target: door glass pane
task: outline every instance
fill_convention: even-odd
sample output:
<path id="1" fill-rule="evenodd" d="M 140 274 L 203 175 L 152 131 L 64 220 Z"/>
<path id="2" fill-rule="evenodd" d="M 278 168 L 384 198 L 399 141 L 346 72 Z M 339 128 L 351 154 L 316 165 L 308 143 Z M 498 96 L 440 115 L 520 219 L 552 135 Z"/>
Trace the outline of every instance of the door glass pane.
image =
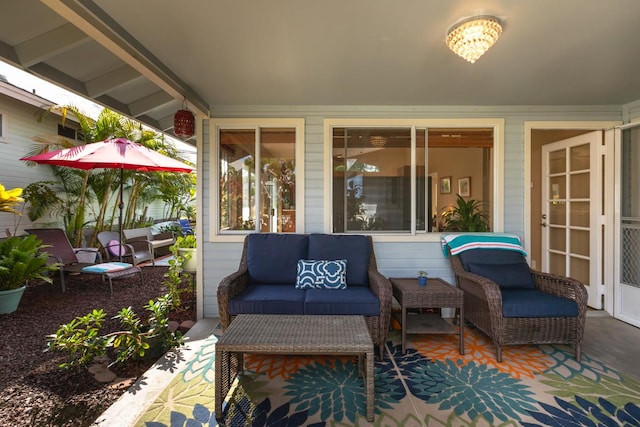
<path id="1" fill-rule="evenodd" d="M 570 257 L 570 263 L 571 263 L 569 276 L 581 282 L 586 285 L 589 285 L 590 281 L 589 278 L 590 264 L 588 260 L 574 257 Z"/>
<path id="2" fill-rule="evenodd" d="M 563 202 L 552 202 L 549 206 L 549 225 L 566 225 L 566 209 L 565 211 L 566 204 Z"/>
<path id="3" fill-rule="evenodd" d="M 590 202 L 570 202 L 570 225 L 580 227 L 589 227 L 590 223 Z"/>
<path id="4" fill-rule="evenodd" d="M 559 275 L 566 275 L 565 271 L 565 255 L 553 253 L 549 254 L 550 267 L 549 271 L 554 274 Z"/>
<path id="5" fill-rule="evenodd" d="M 260 130 L 260 188 L 261 192 L 260 205 L 261 218 L 260 227 L 260 232 L 295 232 L 295 129 L 288 129 L 270 128 Z"/>
<path id="6" fill-rule="evenodd" d="M 570 171 L 588 170 L 590 167 L 590 157 L 589 144 L 582 144 L 584 145 L 575 146 L 570 148 Z"/>
<path id="7" fill-rule="evenodd" d="M 566 199 L 566 179 L 564 175 L 560 176 L 551 177 L 549 181 L 550 182 L 549 193 L 549 197 L 553 200 L 559 200 Z"/>
<path id="8" fill-rule="evenodd" d="M 590 252 L 589 237 L 589 231 L 585 230 L 570 230 L 570 245 L 572 253 L 587 256 L 589 256 Z"/>
<path id="9" fill-rule="evenodd" d="M 570 175 L 570 198 L 589 198 L 590 188 L 590 175 L 587 171 L 587 173 L 582 173 L 574 174 Z"/>
<path id="10" fill-rule="evenodd" d="M 220 130 L 220 167 L 220 197 L 219 201 L 220 207 L 220 230 L 255 230 L 255 194 L 253 188 L 255 177 L 254 167 L 255 161 L 255 130 Z"/>
<path id="11" fill-rule="evenodd" d="M 562 173 L 566 172 L 566 154 L 565 150 L 554 151 L 549 153 L 549 173 L 552 174 Z"/>
<path id="12" fill-rule="evenodd" d="M 549 246 L 551 250 L 555 250 L 564 252 L 566 249 L 566 236 L 565 229 L 561 227 L 561 229 L 553 227 L 549 229 Z"/>

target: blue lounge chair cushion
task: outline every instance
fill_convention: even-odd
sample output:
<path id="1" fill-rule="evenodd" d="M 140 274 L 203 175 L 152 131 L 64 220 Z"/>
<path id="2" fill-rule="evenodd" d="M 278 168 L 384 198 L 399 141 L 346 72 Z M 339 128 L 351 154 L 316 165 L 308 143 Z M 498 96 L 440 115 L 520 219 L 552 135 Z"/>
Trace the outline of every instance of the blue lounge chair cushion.
<path id="1" fill-rule="evenodd" d="M 538 290 L 520 289 L 502 290 L 502 302 L 503 316 L 511 318 L 542 317 L 576 317 L 578 314 L 578 307 L 575 301 L 543 292 Z"/>

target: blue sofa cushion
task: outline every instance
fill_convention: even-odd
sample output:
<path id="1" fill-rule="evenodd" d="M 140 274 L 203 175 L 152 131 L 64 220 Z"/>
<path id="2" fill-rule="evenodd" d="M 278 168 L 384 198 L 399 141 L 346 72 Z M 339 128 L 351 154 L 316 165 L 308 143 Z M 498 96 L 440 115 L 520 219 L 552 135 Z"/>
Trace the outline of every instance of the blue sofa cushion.
<path id="1" fill-rule="evenodd" d="M 465 271 L 469 271 L 469 263 L 480 264 L 503 264 L 526 263 L 526 259 L 521 253 L 517 251 L 497 249 L 470 249 L 457 255 Z"/>
<path id="2" fill-rule="evenodd" d="M 249 277 L 249 283 L 280 284 L 288 283 L 292 285 L 296 283 L 297 261 L 301 259 L 307 259 L 308 236 L 299 234 L 254 233 L 248 236 L 247 264 Z"/>
<path id="3" fill-rule="evenodd" d="M 245 289 L 243 293 L 229 300 L 229 312 L 231 315 L 244 314 L 304 314 L 304 306 L 305 291 L 294 288 L 289 282 L 285 284 L 266 284 L 248 285 Z"/>
<path id="4" fill-rule="evenodd" d="M 526 263 L 520 262 L 507 264 L 482 264 L 468 263 L 469 272 L 476 274 L 489 279 L 496 283 L 502 289 L 535 289 L 535 284 L 532 278 L 529 267 Z"/>
<path id="5" fill-rule="evenodd" d="M 304 314 L 311 315 L 348 315 L 379 316 L 380 302 L 370 289 L 362 286 L 358 286 L 352 287 L 350 286 L 345 289 L 328 292 L 326 290 L 314 289 L 309 289 L 305 291 Z"/>
<path id="6" fill-rule="evenodd" d="M 309 244 L 308 259 L 323 260 L 347 259 L 347 272 L 346 277 L 348 286 L 369 286 L 368 271 L 370 255 L 370 242 L 368 236 L 358 235 L 341 235 L 319 234 L 309 234 Z"/>
<path id="7" fill-rule="evenodd" d="M 297 278 L 295 287 L 298 289 L 342 289 L 346 288 L 346 280 L 347 260 L 299 260 L 297 266 Z"/>
<path id="8" fill-rule="evenodd" d="M 502 302 L 503 316 L 512 318 L 523 317 L 576 317 L 578 314 L 578 307 L 575 301 L 566 298 L 560 297 L 537 290 L 510 289 L 502 291 Z"/>

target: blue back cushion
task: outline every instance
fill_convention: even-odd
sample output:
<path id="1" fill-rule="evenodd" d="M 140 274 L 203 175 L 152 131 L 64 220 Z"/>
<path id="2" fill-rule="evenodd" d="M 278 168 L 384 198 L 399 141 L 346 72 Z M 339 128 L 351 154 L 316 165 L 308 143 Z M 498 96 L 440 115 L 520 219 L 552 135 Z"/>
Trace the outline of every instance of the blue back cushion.
<path id="1" fill-rule="evenodd" d="M 308 259 L 308 235 L 297 234 L 255 233 L 248 236 L 248 244 L 247 263 L 250 283 L 281 284 L 288 283 L 292 285 L 296 284 L 297 264 L 298 259 Z"/>
<path id="2" fill-rule="evenodd" d="M 319 234 L 309 234 L 309 246 L 308 259 L 321 260 L 330 260 L 347 259 L 347 286 L 368 286 L 368 270 L 370 255 L 370 242 L 368 236 L 358 235 L 341 235 Z"/>
<path id="3" fill-rule="evenodd" d="M 497 284 L 502 289 L 535 289 L 535 284 L 531 276 L 529 266 L 525 263 L 502 264 L 483 264 L 469 263 L 469 272 L 482 276 L 491 280 Z"/>
<path id="4" fill-rule="evenodd" d="M 468 265 L 469 263 L 482 264 L 511 264 L 521 262 L 526 263 L 526 260 L 522 254 L 522 253 L 516 251 L 497 249 L 472 249 L 460 253 L 458 256 L 465 270 L 469 272 Z"/>
<path id="5" fill-rule="evenodd" d="M 520 252 L 500 249 L 472 249 L 460 253 L 458 256 L 465 270 L 487 278 L 495 282 L 503 289 L 535 289 L 535 284 L 531 276 L 529 267 L 524 256 Z"/>

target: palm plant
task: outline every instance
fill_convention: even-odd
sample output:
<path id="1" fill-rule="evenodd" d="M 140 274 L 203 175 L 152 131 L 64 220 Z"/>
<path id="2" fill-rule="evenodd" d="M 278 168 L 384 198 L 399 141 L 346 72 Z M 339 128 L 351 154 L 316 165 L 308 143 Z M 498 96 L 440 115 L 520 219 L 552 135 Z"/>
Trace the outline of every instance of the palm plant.
<path id="1" fill-rule="evenodd" d="M 458 193 L 456 203 L 452 210 L 443 214 L 444 229 L 448 231 L 482 232 L 489 231 L 488 216 L 482 211 L 482 202 L 474 199 L 465 200 Z"/>
<path id="2" fill-rule="evenodd" d="M 62 167 L 50 166 L 57 180 L 53 183 L 43 181 L 38 184 L 41 192 L 43 187 L 48 187 L 51 192 L 64 195 L 46 206 L 40 206 L 35 201 L 34 217 L 29 217 L 34 222 L 47 212 L 45 208 L 54 209 L 63 220 L 65 228 L 75 246 L 80 246 L 84 227 L 91 222 L 95 222 L 95 230 L 88 243 L 93 246 L 98 232 L 107 229 L 113 229 L 113 219 L 118 217 L 116 213 L 120 188 L 120 171 L 113 169 L 98 169 L 85 171 Z M 138 142 L 167 156 L 179 159 L 177 150 L 152 131 L 142 129 L 140 124 L 108 109 L 103 109 L 95 120 L 85 115 L 74 106 L 55 106 L 44 113 L 49 113 L 54 111 L 61 115 L 63 124 L 70 113 L 80 125 L 80 130 L 84 136 L 84 142 L 75 141 L 59 136 L 38 136 L 33 139 L 39 143 L 30 148 L 29 156 L 63 148 L 102 141 L 109 138 L 121 137 Z M 139 206 L 145 206 L 162 197 L 164 181 L 178 184 L 179 189 L 184 190 L 188 184 L 195 188 L 194 181 L 182 181 L 180 174 L 166 173 L 138 173 L 131 171 L 123 171 L 123 185 L 129 195 L 126 199 L 124 228 L 134 226 L 137 220 L 136 216 Z M 98 206 L 94 211 L 94 201 Z M 194 194 L 188 191 L 189 198 Z"/>

